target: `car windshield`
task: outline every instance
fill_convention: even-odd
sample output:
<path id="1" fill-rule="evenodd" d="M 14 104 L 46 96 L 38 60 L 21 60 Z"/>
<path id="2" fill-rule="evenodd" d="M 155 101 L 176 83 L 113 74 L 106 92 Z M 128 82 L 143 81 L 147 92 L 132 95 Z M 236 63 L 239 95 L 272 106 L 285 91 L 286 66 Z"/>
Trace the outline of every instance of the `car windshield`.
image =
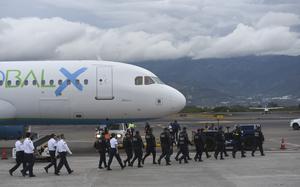
<path id="1" fill-rule="evenodd" d="M 121 130 L 122 128 L 121 129 L 121 124 L 110 124 L 108 127 L 109 130 Z"/>

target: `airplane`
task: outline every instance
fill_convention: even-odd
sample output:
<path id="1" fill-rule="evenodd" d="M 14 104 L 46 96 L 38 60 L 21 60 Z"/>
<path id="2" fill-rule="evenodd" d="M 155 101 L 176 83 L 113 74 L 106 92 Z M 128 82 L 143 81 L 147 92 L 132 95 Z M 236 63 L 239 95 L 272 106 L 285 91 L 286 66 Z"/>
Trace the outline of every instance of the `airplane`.
<path id="1" fill-rule="evenodd" d="M 285 107 L 270 107 L 264 106 L 266 107 L 251 107 L 248 109 L 257 110 L 263 110 L 264 111 L 263 114 L 267 114 L 270 113 L 271 110 L 276 110 L 284 108 Z"/>
<path id="2" fill-rule="evenodd" d="M 16 61 L 0 62 L 0 132 L 3 125 L 6 125 L 6 128 L 14 125 L 22 126 L 35 125 L 98 124 L 110 122 L 123 122 L 144 121 L 161 117 L 179 112 L 185 107 L 186 101 L 184 95 L 177 90 L 163 83 L 156 75 L 149 71 L 140 67 L 134 65 L 117 62 L 105 61 L 74 61 Z"/>

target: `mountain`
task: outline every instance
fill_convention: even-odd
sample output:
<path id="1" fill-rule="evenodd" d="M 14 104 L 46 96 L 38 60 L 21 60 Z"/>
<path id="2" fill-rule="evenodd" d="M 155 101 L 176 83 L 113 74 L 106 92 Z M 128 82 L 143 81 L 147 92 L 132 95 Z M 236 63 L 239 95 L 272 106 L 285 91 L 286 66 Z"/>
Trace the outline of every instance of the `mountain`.
<path id="1" fill-rule="evenodd" d="M 280 102 L 285 101 L 285 104 L 292 104 L 297 101 L 300 101 L 300 56 L 293 57 L 291 56 L 249 56 L 245 57 L 222 59 L 204 59 L 198 60 L 184 59 L 157 61 L 149 61 L 137 63 L 136 64 L 150 70 L 158 76 L 166 83 L 180 90 L 188 98 L 189 104 L 207 106 L 227 104 L 262 104 L 276 99 Z"/>

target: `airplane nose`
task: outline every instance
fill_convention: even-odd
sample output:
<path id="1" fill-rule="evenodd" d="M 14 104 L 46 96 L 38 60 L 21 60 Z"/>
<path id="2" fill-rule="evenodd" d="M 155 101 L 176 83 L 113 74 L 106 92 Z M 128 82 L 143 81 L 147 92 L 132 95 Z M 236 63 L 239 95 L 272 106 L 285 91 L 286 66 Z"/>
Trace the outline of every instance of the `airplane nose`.
<path id="1" fill-rule="evenodd" d="M 174 95 L 173 106 L 173 107 L 176 112 L 179 112 L 180 111 L 185 107 L 186 103 L 186 99 L 184 95 L 180 92 L 177 89 Z"/>

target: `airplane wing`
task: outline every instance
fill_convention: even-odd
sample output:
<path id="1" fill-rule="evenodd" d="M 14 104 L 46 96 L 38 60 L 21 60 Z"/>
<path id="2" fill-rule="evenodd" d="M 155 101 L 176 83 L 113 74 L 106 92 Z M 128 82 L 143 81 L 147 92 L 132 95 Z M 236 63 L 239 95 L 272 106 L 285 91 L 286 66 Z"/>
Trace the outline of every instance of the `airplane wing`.
<path id="1" fill-rule="evenodd" d="M 251 107 L 248 109 L 257 110 L 265 110 L 265 108 L 259 107 Z"/>
<path id="2" fill-rule="evenodd" d="M 12 119 L 16 117 L 16 108 L 10 103 L 6 101 L 2 100 L 0 100 L 0 121 L 1 119 L 3 120 L 8 119 Z"/>
<path id="3" fill-rule="evenodd" d="M 285 108 L 283 107 L 271 107 L 267 109 L 273 110 Z"/>

